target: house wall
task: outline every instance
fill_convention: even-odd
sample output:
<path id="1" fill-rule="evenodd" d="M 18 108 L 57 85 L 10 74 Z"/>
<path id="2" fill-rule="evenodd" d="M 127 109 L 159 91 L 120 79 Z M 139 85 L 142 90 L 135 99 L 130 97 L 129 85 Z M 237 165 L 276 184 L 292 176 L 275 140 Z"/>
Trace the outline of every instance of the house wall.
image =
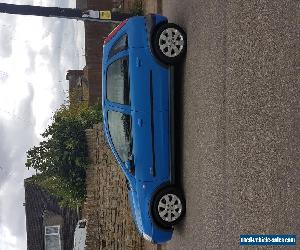
<path id="1" fill-rule="evenodd" d="M 70 105 L 78 104 L 84 102 L 88 102 L 89 94 L 89 89 L 87 77 L 87 71 L 85 67 L 84 70 L 68 70 L 66 77 L 66 80 L 69 80 L 69 101 Z"/>
<path id="2" fill-rule="evenodd" d="M 24 180 L 25 192 L 25 204 L 26 220 L 27 242 L 27 250 L 40 250 L 44 249 L 44 220 L 46 211 L 50 211 L 54 214 L 61 216 L 63 219 L 62 233 L 63 245 L 63 250 L 68 250 L 73 249 L 73 236 L 77 221 L 77 216 L 76 211 L 68 208 L 63 208 L 59 206 L 57 198 L 51 195 L 44 190 L 40 187 L 32 183 L 32 177 Z"/>
<path id="3" fill-rule="evenodd" d="M 43 222 L 44 226 L 53 226 L 58 225 L 62 227 L 64 223 L 64 220 L 62 216 L 58 214 L 50 213 L 49 214 L 45 214 L 43 219 Z"/>

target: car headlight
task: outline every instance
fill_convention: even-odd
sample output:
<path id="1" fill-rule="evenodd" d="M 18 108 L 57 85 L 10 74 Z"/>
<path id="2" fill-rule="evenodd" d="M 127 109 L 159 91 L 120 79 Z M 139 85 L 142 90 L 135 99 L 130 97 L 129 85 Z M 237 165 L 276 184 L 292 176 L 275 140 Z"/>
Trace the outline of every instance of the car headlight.
<path id="1" fill-rule="evenodd" d="M 150 236 L 143 232 L 143 238 L 151 242 L 152 242 L 152 238 Z"/>

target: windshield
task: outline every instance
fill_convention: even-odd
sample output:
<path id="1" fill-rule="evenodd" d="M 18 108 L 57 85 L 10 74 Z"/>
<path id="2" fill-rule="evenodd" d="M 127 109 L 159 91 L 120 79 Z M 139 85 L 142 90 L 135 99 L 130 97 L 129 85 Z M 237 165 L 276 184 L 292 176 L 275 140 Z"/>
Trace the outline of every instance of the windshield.
<path id="1" fill-rule="evenodd" d="M 110 135 L 114 146 L 122 162 L 125 162 L 129 160 L 132 160 L 132 149 L 131 128 L 131 120 L 130 115 L 125 114 L 118 112 L 112 111 L 108 111 L 108 123 Z"/>

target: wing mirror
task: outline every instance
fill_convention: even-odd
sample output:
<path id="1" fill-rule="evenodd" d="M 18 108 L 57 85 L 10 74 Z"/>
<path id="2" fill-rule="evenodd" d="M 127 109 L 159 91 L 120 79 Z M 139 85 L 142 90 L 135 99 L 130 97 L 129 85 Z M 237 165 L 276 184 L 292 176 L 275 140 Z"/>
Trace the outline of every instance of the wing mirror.
<path id="1" fill-rule="evenodd" d="M 134 167 L 132 161 L 127 160 L 125 163 L 125 168 L 132 174 L 134 174 Z"/>

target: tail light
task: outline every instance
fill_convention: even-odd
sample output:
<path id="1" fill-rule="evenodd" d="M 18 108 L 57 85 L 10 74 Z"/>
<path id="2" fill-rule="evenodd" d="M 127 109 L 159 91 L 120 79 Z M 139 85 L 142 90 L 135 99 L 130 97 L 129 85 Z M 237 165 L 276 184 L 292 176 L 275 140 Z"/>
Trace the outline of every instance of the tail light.
<path id="1" fill-rule="evenodd" d="M 104 45 L 109 42 L 122 27 L 127 23 L 128 19 L 126 19 L 120 23 L 116 28 L 115 27 L 111 33 L 110 31 L 110 34 L 106 37 L 104 41 Z"/>

